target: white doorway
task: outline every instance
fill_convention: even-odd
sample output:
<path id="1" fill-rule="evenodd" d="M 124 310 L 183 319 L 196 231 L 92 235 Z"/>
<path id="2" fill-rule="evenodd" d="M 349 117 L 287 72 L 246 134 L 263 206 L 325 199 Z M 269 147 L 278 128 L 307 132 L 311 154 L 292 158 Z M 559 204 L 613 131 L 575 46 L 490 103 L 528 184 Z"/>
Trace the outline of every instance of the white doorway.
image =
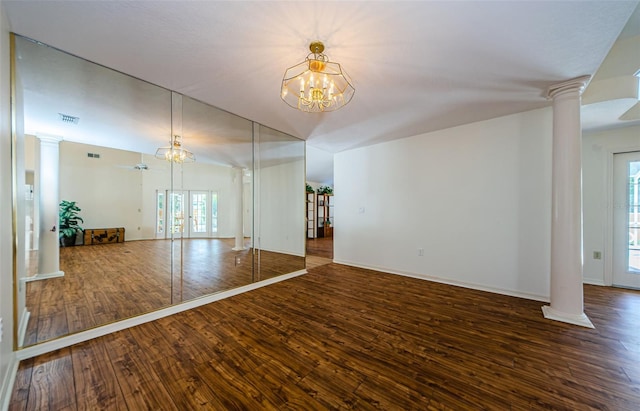
<path id="1" fill-rule="evenodd" d="M 614 154 L 613 173 L 613 272 L 612 285 L 620 287 L 640 289 L 640 151 Z"/>

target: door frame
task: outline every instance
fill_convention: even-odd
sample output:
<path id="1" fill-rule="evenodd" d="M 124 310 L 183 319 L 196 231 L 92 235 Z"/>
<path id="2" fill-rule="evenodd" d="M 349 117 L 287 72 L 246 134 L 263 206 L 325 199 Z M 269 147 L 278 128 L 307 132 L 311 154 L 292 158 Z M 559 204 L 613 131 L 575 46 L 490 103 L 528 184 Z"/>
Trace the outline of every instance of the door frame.
<path id="1" fill-rule="evenodd" d="M 187 205 L 188 203 L 188 223 L 187 238 L 211 238 L 212 234 L 211 225 L 212 221 L 212 196 L 210 190 L 185 190 L 188 198 Z M 205 226 L 205 232 L 194 232 L 193 227 L 194 216 L 193 215 L 193 194 L 206 194 Z"/>
<path id="2" fill-rule="evenodd" d="M 158 188 L 156 191 L 156 200 L 155 205 L 156 209 L 155 236 L 156 239 L 168 239 L 172 238 L 172 234 L 180 234 L 179 236 L 183 238 L 219 238 L 217 229 L 214 233 L 212 225 L 213 219 L 213 200 L 214 194 L 219 201 L 219 190 L 171 190 Z M 205 193 L 207 196 L 207 217 L 206 233 L 197 233 L 193 235 L 191 222 L 192 222 L 192 193 Z M 183 209 L 184 219 L 182 232 L 178 233 L 172 233 L 169 229 L 172 224 L 169 204 L 172 193 L 182 195 Z M 157 199 L 159 193 L 163 193 L 164 197 L 163 204 L 164 226 L 164 233 L 157 233 L 158 202 Z M 216 206 L 216 221 L 219 222 L 219 218 Z"/>
<path id="3" fill-rule="evenodd" d="M 614 211 L 613 207 L 614 193 L 614 156 L 617 154 L 622 154 L 636 152 L 640 151 L 640 146 L 630 146 L 606 150 L 607 163 L 606 161 L 606 174 L 605 178 L 606 186 L 606 225 L 604 228 L 605 240 L 604 267 L 604 286 L 613 286 L 613 251 Z"/>

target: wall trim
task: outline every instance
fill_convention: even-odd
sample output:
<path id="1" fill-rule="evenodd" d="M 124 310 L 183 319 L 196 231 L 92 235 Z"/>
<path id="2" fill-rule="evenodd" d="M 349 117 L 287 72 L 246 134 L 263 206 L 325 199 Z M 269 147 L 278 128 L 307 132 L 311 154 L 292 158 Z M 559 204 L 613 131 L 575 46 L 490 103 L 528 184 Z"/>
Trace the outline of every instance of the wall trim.
<path id="1" fill-rule="evenodd" d="M 30 311 L 28 311 L 26 307 L 25 307 L 20 318 L 18 330 L 18 337 L 17 341 L 18 347 L 22 347 L 26 333 L 28 324 L 30 317 Z"/>
<path id="2" fill-rule="evenodd" d="M 613 286 L 613 244 L 614 240 L 613 235 L 613 224 L 614 226 L 613 210 L 614 160 L 615 155 L 639 151 L 640 146 L 627 146 L 618 148 L 611 148 L 603 153 L 606 157 L 605 166 L 606 166 L 605 175 L 606 187 L 605 185 L 607 206 L 605 210 L 604 245 L 605 250 L 604 259 L 604 276 L 603 281 L 605 286 Z"/>
<path id="3" fill-rule="evenodd" d="M 429 281 L 466 288 L 514 297 L 544 302 L 550 302 L 550 297 L 534 294 L 518 292 L 518 291 L 497 288 L 484 286 L 480 284 L 466 282 L 447 279 L 439 277 L 416 273 L 394 270 L 388 268 L 375 266 L 364 265 L 351 262 L 334 259 L 333 262 L 339 264 L 378 271 L 390 274 L 398 275 Z"/>
<path id="4" fill-rule="evenodd" d="M 305 249 L 302 253 L 288 250 L 284 250 L 284 249 L 280 250 L 264 248 L 260 248 L 259 251 L 264 251 L 282 254 L 286 254 L 299 257 L 306 257 L 306 246 Z"/>
<path id="5" fill-rule="evenodd" d="M 19 364 L 19 362 L 15 354 L 16 353 L 11 353 L 8 364 L 6 372 L 2 380 L 2 385 L 0 388 L 0 399 L 2 399 L 0 403 L 0 409 L 4 411 L 8 410 L 12 393 L 16 378 Z"/>
<path id="6" fill-rule="evenodd" d="M 613 211 L 612 207 L 613 201 L 613 165 L 615 152 L 608 150 L 610 151 L 605 152 L 606 159 L 605 160 L 605 177 L 606 203 L 604 221 L 605 221 L 604 234 L 604 264 L 603 283 L 606 285 L 611 285 L 613 280 Z"/>
<path id="7" fill-rule="evenodd" d="M 41 343 L 21 349 L 15 352 L 17 360 L 24 360 L 89 340 L 149 322 L 230 297 L 299 276 L 308 273 L 305 269 L 257 282 L 230 290 L 202 297 L 145 314 L 120 321 L 49 341 Z"/>
<path id="8" fill-rule="evenodd" d="M 583 280 L 583 284 L 593 285 L 600 286 L 607 286 L 603 280 L 599 279 L 588 278 L 584 278 Z"/>
<path id="9" fill-rule="evenodd" d="M 21 281 L 26 283 L 27 282 L 42 280 L 44 280 L 54 278 L 64 277 L 65 273 L 62 271 L 58 271 L 56 272 L 44 274 L 36 274 L 32 276 L 26 277 L 21 278 Z"/>

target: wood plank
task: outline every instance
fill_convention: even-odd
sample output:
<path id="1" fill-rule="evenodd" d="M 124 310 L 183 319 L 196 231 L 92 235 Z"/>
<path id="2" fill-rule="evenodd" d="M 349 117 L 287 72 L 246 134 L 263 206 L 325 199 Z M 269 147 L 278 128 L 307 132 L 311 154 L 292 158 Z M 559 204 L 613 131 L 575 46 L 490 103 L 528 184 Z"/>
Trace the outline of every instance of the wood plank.
<path id="1" fill-rule="evenodd" d="M 87 342 L 75 345 L 71 348 L 77 405 L 79 410 L 109 409 L 120 410 L 126 410 L 127 408 L 124 398 L 117 381 L 113 366 L 105 349 L 103 342 Z"/>
<path id="2" fill-rule="evenodd" d="M 155 373 L 152 367 L 146 361 L 144 357 L 131 353 L 125 353 L 115 358 L 111 358 L 116 379 L 123 394 L 125 402 L 130 410 L 147 409 L 151 410 L 168 409 L 175 409 L 175 405 L 172 397 L 167 390 L 164 384 Z"/>
<path id="3" fill-rule="evenodd" d="M 9 411 L 26 410 L 33 372 L 33 368 L 35 361 L 34 357 L 20 362 L 20 370 L 17 374 L 10 400 Z"/>
<path id="4" fill-rule="evenodd" d="M 65 348 L 55 352 L 43 355 L 35 359 L 32 369 L 32 376 L 27 403 L 26 410 L 49 410 L 76 409 L 75 377 L 73 373 L 73 368 L 70 348 Z"/>
<path id="5" fill-rule="evenodd" d="M 597 328 L 589 329 L 543 319 L 539 302 L 499 295 L 329 263 L 313 269 L 305 275 L 109 335 L 72 348 L 74 369 L 65 364 L 64 352 L 21 364 L 10 409 L 47 409 L 50 394 L 59 408 L 118 408 L 125 402 L 128 409 L 411 409 L 440 410 L 479 409 L 552 409 L 565 410 L 587 409 L 633 411 L 640 409 L 640 353 L 636 344 L 640 339 L 640 319 L 634 310 L 640 306 L 640 291 L 584 286 L 585 308 Z M 42 382 L 49 371 L 69 387 L 66 391 Z"/>

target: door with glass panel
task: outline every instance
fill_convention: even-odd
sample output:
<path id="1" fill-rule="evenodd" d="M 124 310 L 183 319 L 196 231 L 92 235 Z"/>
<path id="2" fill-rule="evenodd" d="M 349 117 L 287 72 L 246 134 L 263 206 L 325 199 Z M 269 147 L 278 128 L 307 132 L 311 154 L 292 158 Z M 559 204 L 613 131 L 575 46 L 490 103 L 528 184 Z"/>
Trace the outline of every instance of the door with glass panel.
<path id="1" fill-rule="evenodd" d="M 188 235 L 190 238 L 205 237 L 210 237 L 210 226 L 208 221 L 209 219 L 211 206 L 209 193 L 206 191 L 189 191 L 189 204 L 190 208 L 189 213 L 189 230 Z"/>
<path id="2" fill-rule="evenodd" d="M 167 216 L 168 218 L 168 223 L 167 238 L 185 236 L 185 196 L 183 192 L 177 191 L 167 191 L 168 204 L 167 202 L 168 210 Z"/>
<path id="3" fill-rule="evenodd" d="M 613 286 L 640 289 L 640 151 L 614 155 L 614 166 L 613 193 L 614 197 L 613 210 Z"/>
<path id="4" fill-rule="evenodd" d="M 210 210 L 211 208 L 210 224 L 211 236 L 216 238 L 218 231 L 218 192 L 211 192 L 211 205 Z"/>
<path id="5" fill-rule="evenodd" d="M 166 190 L 156 190 L 156 221 L 155 238 L 165 238 L 166 234 L 166 200 L 165 202 L 166 194 Z"/>
<path id="6" fill-rule="evenodd" d="M 209 238 L 217 236 L 218 228 L 218 197 L 217 192 L 205 191 L 182 191 L 156 190 L 156 238 L 169 238 L 173 235 L 188 238 Z M 188 198 L 188 203 L 184 201 Z"/>

